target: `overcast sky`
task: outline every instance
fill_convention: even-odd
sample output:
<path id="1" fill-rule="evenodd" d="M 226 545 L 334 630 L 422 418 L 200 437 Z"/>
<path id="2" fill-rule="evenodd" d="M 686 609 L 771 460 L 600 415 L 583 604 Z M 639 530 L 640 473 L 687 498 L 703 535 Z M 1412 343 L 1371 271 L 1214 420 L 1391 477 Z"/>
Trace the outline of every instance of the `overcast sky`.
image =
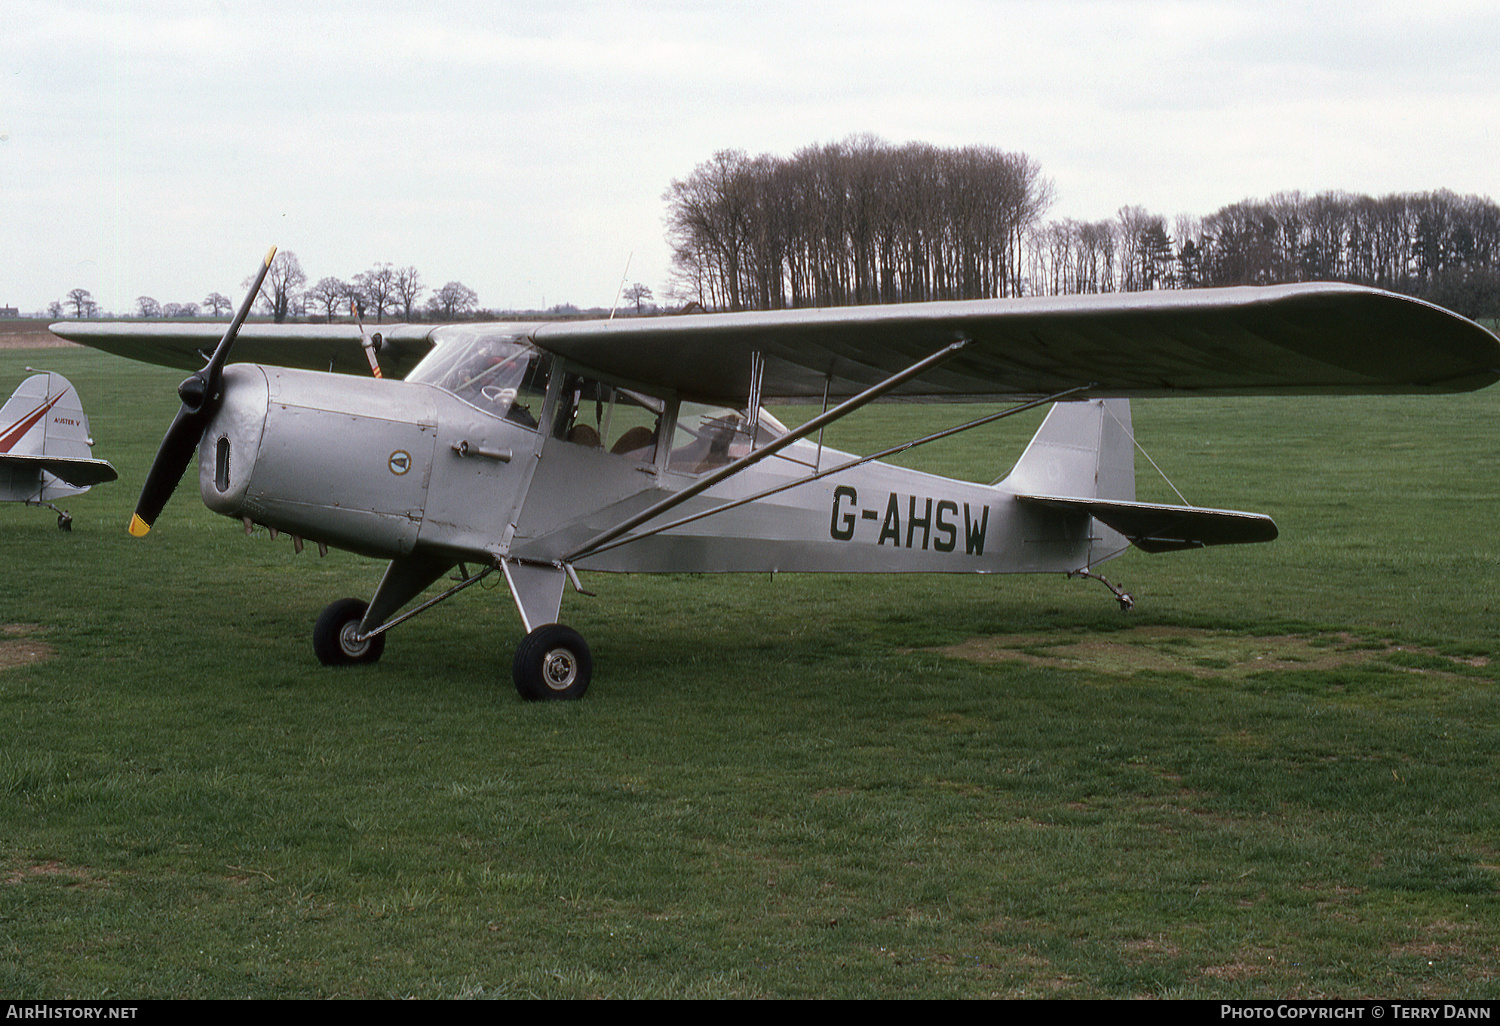
<path id="1" fill-rule="evenodd" d="M 214 290 L 236 298 L 268 244 L 295 251 L 309 279 L 353 276 L 379 262 L 415 266 L 430 287 L 459 279 L 489 308 L 610 305 L 624 275 L 663 294 L 669 277 L 662 192 L 722 148 L 788 156 L 803 147 L 869 132 L 891 143 L 982 144 L 1032 156 L 1057 190 L 1050 218 L 1104 219 L 1133 204 L 1170 218 L 1284 191 L 1499 193 L 1500 5 L 1492 1 L 1306 2 L 1283 0 L 999 0 L 690 2 L 683 0 L 398 3 L 375 0 L 121 0 L 0 0 L 0 304 L 36 312 L 81 286 L 108 312 L 133 314 L 138 296 L 195 303 Z"/>

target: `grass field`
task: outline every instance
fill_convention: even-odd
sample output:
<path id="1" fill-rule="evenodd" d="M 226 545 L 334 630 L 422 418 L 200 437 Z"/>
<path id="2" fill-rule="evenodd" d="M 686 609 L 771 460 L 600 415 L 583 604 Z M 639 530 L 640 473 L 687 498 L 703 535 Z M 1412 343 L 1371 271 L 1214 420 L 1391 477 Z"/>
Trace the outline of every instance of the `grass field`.
<path id="1" fill-rule="evenodd" d="M 563 614 L 594 646 L 595 684 L 582 703 L 526 705 L 512 691 L 508 661 L 522 630 L 505 592 L 469 593 L 396 629 L 377 667 L 326 670 L 311 655 L 310 624 L 331 598 L 371 593 L 381 568 L 345 553 L 320 558 L 206 512 L 190 479 L 147 540 L 130 540 L 123 525 L 175 406 L 177 373 L 76 349 L 0 350 L 0 385 L 8 394 L 29 364 L 64 372 L 80 390 L 101 455 L 122 478 L 69 501 L 76 529 L 62 534 L 47 511 L 0 505 L 0 993 L 10 998 L 333 997 L 1500 997 L 1500 815 L 1496 759 L 1500 458 L 1494 438 L 1500 390 L 1442 399 L 1145 401 L 1134 406 L 1138 436 L 1191 502 L 1271 513 L 1283 531 L 1275 544 L 1151 557 L 1134 551 L 1104 569 L 1138 598 L 1127 616 L 1098 584 L 1057 578 L 589 577 L 600 598 L 566 597 Z M 1009 467 L 1038 419 L 965 434 L 907 457 L 924 468 L 990 481 Z M 831 443 L 866 451 L 962 418 L 961 411 L 886 406 L 842 423 Z M 1139 459 L 1141 498 L 1176 501 Z"/>

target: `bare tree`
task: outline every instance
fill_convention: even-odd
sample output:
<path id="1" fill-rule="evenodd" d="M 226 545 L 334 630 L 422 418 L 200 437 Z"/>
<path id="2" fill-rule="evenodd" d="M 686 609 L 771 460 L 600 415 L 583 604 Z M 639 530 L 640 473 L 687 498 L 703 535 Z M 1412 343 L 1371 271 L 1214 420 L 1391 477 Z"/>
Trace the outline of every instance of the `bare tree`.
<path id="1" fill-rule="evenodd" d="M 642 314 L 644 302 L 654 297 L 650 287 L 642 283 L 635 283 L 625 288 L 621 297 L 635 305 L 637 315 Z"/>
<path id="2" fill-rule="evenodd" d="M 292 310 L 297 291 L 306 281 L 306 277 L 295 254 L 288 250 L 278 251 L 273 259 L 262 286 L 261 296 L 277 324 L 284 322 Z M 255 278 L 251 276 L 242 283 L 245 287 L 253 286 Z"/>
<path id="3" fill-rule="evenodd" d="M 331 322 L 337 315 L 345 310 L 349 301 L 349 285 L 338 278 L 329 276 L 321 279 L 308 290 L 307 297 L 316 307 L 321 308 L 326 318 Z"/>
<path id="4" fill-rule="evenodd" d="M 212 316 L 216 318 L 233 309 L 233 302 L 226 296 L 217 292 L 211 292 L 203 301 L 202 305 L 210 310 Z"/>
<path id="5" fill-rule="evenodd" d="M 413 267 L 407 266 L 393 272 L 393 305 L 399 304 L 402 310 L 403 320 L 410 322 L 417 298 L 426 289 L 421 283 L 419 272 Z"/>
<path id="6" fill-rule="evenodd" d="M 686 179 L 673 181 L 664 198 L 669 202 L 668 231 L 675 250 L 687 252 L 683 263 L 702 265 L 713 270 L 705 282 L 711 304 L 733 310 L 743 309 L 742 257 L 748 234 L 748 156 L 742 151 L 724 150 L 700 166 Z"/>
<path id="7" fill-rule="evenodd" d="M 360 306 L 362 312 L 375 311 L 377 322 L 382 322 L 385 311 L 394 305 L 395 295 L 395 274 L 389 263 L 378 263 L 370 270 L 355 276 L 353 284 L 361 301 Z"/>
<path id="8" fill-rule="evenodd" d="M 460 315 L 468 312 L 476 306 L 478 301 L 477 294 L 471 289 L 457 281 L 450 281 L 437 291 L 429 301 L 428 306 L 432 313 L 444 320 L 453 320 Z"/>
<path id="9" fill-rule="evenodd" d="M 158 318 L 162 316 L 162 307 L 153 297 L 143 296 L 137 298 L 137 316 L 144 318 Z"/>
<path id="10" fill-rule="evenodd" d="M 80 319 L 87 315 L 91 315 L 97 311 L 97 305 L 89 291 L 81 288 L 75 288 L 67 294 L 66 301 L 72 306 L 75 318 Z"/>

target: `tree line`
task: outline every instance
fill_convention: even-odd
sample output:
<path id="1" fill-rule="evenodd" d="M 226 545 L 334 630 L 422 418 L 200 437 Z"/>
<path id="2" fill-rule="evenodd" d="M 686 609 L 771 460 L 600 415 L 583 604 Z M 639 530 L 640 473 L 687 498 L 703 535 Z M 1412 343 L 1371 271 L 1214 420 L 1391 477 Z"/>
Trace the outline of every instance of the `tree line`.
<path id="1" fill-rule="evenodd" d="M 1338 192 L 1309 195 L 1291 192 L 1229 205 L 1207 216 L 1167 219 L 1137 206 L 1124 206 L 1113 219 L 1043 221 L 1053 199 L 1053 185 L 1027 156 L 981 147 L 944 149 L 924 144 L 893 146 L 867 136 L 808 148 L 786 158 L 722 150 L 664 193 L 674 295 L 712 309 L 733 310 L 1269 284 L 1315 280 L 1352 282 L 1424 298 L 1471 317 L 1500 317 L 1500 209 L 1491 199 L 1442 191 L 1374 197 Z"/>
<path id="2" fill-rule="evenodd" d="M 395 267 L 389 263 L 379 263 L 346 281 L 329 275 L 310 285 L 294 251 L 278 251 L 262 285 L 257 302 L 260 311 L 279 323 L 295 316 L 331 321 L 346 314 L 372 318 L 380 324 L 389 312 L 409 322 L 422 319 L 450 321 L 466 319 L 478 310 L 478 294 L 456 280 L 434 290 L 423 305 L 418 301 L 428 290 L 415 267 Z M 220 292 L 212 292 L 199 303 L 161 303 L 149 296 L 137 297 L 135 315 L 142 318 L 193 318 L 205 314 L 218 318 L 232 311 L 236 304 Z M 97 317 L 100 311 L 89 290 L 72 289 L 64 300 L 52 303 L 47 313 L 56 318 L 69 311 L 76 318 Z M 240 284 L 243 289 L 253 284 L 253 275 Z"/>
<path id="3" fill-rule="evenodd" d="M 372 316 L 377 323 L 383 322 L 388 311 L 409 323 L 421 319 L 424 313 L 436 320 L 459 320 L 477 308 L 477 293 L 455 280 L 432 292 L 424 307 L 418 305 L 421 295 L 428 290 L 415 267 L 379 263 L 347 280 L 327 275 L 308 287 L 308 279 L 293 251 L 279 251 L 274 259 L 261 288 L 261 305 L 279 323 L 294 315 L 331 321 L 344 314 L 356 314 L 361 319 Z M 253 284 L 253 277 L 246 279 L 242 286 Z"/>
<path id="4" fill-rule="evenodd" d="M 1018 295 L 1024 291 L 1020 259 L 1024 236 L 1051 201 L 1051 186 L 1030 158 L 985 147 L 946 149 L 918 143 L 895 147 L 866 136 L 844 142 L 808 147 L 785 159 L 723 150 L 684 179 L 673 181 L 665 195 L 674 294 L 714 310 L 771 309 Z"/>
<path id="5" fill-rule="evenodd" d="M 1471 317 L 1500 317 L 1500 208 L 1489 198 L 1439 191 L 1378 197 L 1335 192 L 1312 195 L 1290 192 L 1229 205 L 1203 218 L 1179 216 L 1169 230 L 1165 219 L 1136 207 L 1123 208 L 1115 220 L 1098 222 L 1059 221 L 1042 225 L 1027 237 L 1027 269 L 1037 291 L 1054 294 L 1332 281 L 1365 285 L 1423 298 Z"/>

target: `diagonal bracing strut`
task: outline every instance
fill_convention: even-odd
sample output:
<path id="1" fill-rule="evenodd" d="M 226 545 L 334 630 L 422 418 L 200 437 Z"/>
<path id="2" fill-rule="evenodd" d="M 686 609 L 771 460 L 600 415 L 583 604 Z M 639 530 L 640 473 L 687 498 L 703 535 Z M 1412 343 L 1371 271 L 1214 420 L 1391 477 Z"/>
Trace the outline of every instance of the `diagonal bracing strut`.
<path id="1" fill-rule="evenodd" d="M 789 433 L 706 476 L 693 484 L 604 532 L 562 557 L 561 563 L 569 564 L 594 553 L 608 543 L 747 468 L 855 410 L 884 395 L 911 378 L 955 356 L 971 340 L 962 338 L 811 420 Z"/>
<path id="2" fill-rule="evenodd" d="M 1091 384 L 1077 386 L 1049 396 L 1030 400 L 997 412 L 871 454 L 846 461 L 836 466 L 811 474 L 673 521 L 632 536 L 594 545 L 583 555 L 595 555 L 736 508 L 865 464 L 878 460 L 1009 417 L 1046 404 L 1064 400 L 1068 397 L 1097 386 Z"/>

